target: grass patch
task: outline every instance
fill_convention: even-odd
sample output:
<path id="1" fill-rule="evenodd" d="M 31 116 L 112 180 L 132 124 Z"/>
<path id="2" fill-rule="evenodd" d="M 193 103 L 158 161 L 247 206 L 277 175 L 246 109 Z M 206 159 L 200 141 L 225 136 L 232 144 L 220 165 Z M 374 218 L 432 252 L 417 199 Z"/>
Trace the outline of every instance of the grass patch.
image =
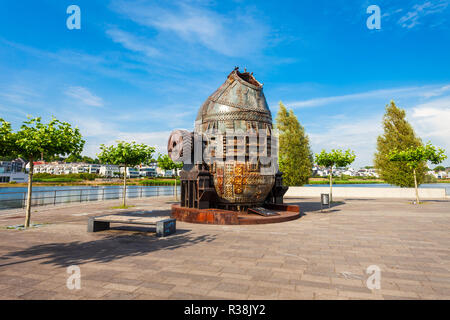
<path id="1" fill-rule="evenodd" d="M 72 174 L 63 174 L 57 175 L 46 173 L 35 173 L 33 176 L 33 181 L 44 181 L 48 179 L 62 179 L 60 178 L 69 179 L 77 179 L 74 181 L 82 181 L 86 180 L 89 181 L 93 181 L 98 177 L 97 174 L 84 173 Z M 67 180 L 69 182 L 73 182 L 68 180 Z M 48 181 L 52 181 L 54 180 L 50 180 Z"/>
<path id="2" fill-rule="evenodd" d="M 147 180 L 143 180 L 139 181 L 139 185 L 146 186 L 171 186 L 175 184 L 175 180 L 174 179 L 170 180 L 166 179 L 145 179 Z M 178 178 L 177 181 L 177 185 L 181 184 L 180 183 Z"/>
<path id="3" fill-rule="evenodd" d="M 416 205 L 423 205 L 430 204 L 430 202 L 423 201 L 419 201 L 419 203 L 418 203 L 414 200 L 410 202 L 409 203 L 409 204 Z"/>
<path id="4" fill-rule="evenodd" d="M 11 230 L 26 230 L 32 228 L 37 228 L 45 225 L 48 223 L 41 223 L 39 224 L 29 224 L 31 225 L 27 228 L 25 228 L 24 224 L 8 226 L 7 225 L 6 229 Z"/>
<path id="5" fill-rule="evenodd" d="M 55 183 L 68 182 L 78 182 L 85 181 L 82 179 L 72 178 L 58 177 L 56 178 L 40 178 L 34 179 L 33 177 L 33 182 L 51 182 Z"/>
<path id="6" fill-rule="evenodd" d="M 121 205 L 120 206 L 116 206 L 109 208 L 112 209 L 126 209 L 131 208 L 136 206 L 134 205 L 124 205 L 126 206 Z"/>

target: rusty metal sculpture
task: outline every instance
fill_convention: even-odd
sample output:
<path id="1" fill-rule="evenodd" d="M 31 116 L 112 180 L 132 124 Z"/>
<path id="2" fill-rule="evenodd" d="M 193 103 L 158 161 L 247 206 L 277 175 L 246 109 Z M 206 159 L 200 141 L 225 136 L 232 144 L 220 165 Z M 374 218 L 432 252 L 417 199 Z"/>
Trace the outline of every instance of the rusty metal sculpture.
<path id="1" fill-rule="evenodd" d="M 228 212 L 229 219 L 236 221 L 235 216 L 244 212 L 259 213 L 265 216 L 271 215 L 267 209 L 263 210 L 262 207 L 277 206 L 278 210 L 282 208 L 283 196 L 287 189 L 282 183 L 282 175 L 277 168 L 276 148 L 272 130 L 272 117 L 263 92 L 263 85 L 256 80 L 250 72 L 240 72 L 236 67 L 228 76 L 225 82 L 203 103 L 196 118 L 194 132 L 183 130 L 173 130 L 168 143 L 168 154 L 175 161 L 183 161 L 184 165 L 180 174 L 181 182 L 181 201 L 178 210 L 177 218 L 186 217 L 188 211 L 179 209 L 181 208 L 206 209 L 211 208 L 222 209 L 222 213 Z M 258 212 L 255 208 L 262 208 Z"/>

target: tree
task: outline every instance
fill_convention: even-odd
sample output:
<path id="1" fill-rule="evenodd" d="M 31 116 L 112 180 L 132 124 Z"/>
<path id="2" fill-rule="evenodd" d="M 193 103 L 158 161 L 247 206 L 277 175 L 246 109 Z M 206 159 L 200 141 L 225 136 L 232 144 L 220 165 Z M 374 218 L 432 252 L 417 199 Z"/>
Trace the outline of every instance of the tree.
<path id="1" fill-rule="evenodd" d="M 175 199 L 178 199 L 177 194 L 176 185 L 177 181 L 178 169 L 180 169 L 184 166 L 182 162 L 175 162 L 167 155 L 162 156 L 164 155 L 159 154 L 157 161 L 159 167 L 164 170 L 175 170 L 175 180 L 174 189 Z"/>
<path id="2" fill-rule="evenodd" d="M 23 123 L 19 130 L 14 135 L 14 142 L 13 153 L 29 161 L 28 186 L 25 225 L 26 229 L 30 225 L 31 213 L 32 184 L 34 165 L 34 161 L 44 155 L 51 157 L 60 155 L 64 156 L 70 154 L 79 154 L 82 150 L 85 142 L 82 137 L 77 127 L 73 128 L 69 123 L 60 121 L 52 117 L 52 119 L 49 123 L 45 124 L 41 122 L 41 117 L 31 118 Z"/>
<path id="3" fill-rule="evenodd" d="M 127 172 L 127 168 L 136 166 L 142 164 L 150 164 L 155 148 L 142 144 L 137 144 L 134 141 L 130 143 L 123 141 L 117 141 L 117 146 L 112 145 L 106 147 L 103 143 L 100 147 L 101 153 L 97 155 L 100 161 L 103 163 L 118 165 L 124 167 L 123 184 L 123 202 L 122 206 L 126 207 Z"/>
<path id="4" fill-rule="evenodd" d="M 280 169 L 284 174 L 283 179 L 284 183 L 291 186 L 298 185 L 302 185 L 308 182 L 308 180 L 312 173 L 313 157 L 309 143 L 309 139 L 300 123 L 292 110 L 288 111 L 281 101 L 279 104 L 279 110 L 276 119 L 276 127 L 279 132 L 279 165 Z"/>
<path id="5" fill-rule="evenodd" d="M 419 204 L 418 184 L 416 176 L 416 172 L 417 168 L 421 167 L 426 166 L 426 162 L 429 161 L 434 164 L 438 164 L 445 160 L 447 157 L 444 150 L 440 148 L 436 148 L 429 142 L 424 146 L 412 147 L 405 150 L 393 150 L 389 153 L 388 160 L 394 162 L 402 162 L 406 164 L 410 169 L 413 173 L 415 189 L 416 197 L 416 203 Z"/>
<path id="6" fill-rule="evenodd" d="M 341 167 L 345 167 L 349 165 L 354 161 L 356 157 L 353 151 L 349 149 L 345 151 L 332 149 L 330 153 L 328 153 L 323 149 L 320 154 L 316 154 L 316 163 L 321 166 L 327 167 L 329 168 L 330 190 L 330 204 L 332 201 L 332 176 L 333 166 Z"/>
<path id="7" fill-rule="evenodd" d="M 435 172 L 446 171 L 446 168 L 444 166 L 440 165 L 441 166 L 437 166 L 432 170 Z"/>
<path id="8" fill-rule="evenodd" d="M 0 118 L 0 125 L 1 123 L 0 130 L 0 157 L 4 157 L 8 158 L 12 156 L 12 147 L 14 143 L 13 138 L 13 136 L 10 123 L 5 121 L 4 119 Z"/>
<path id="9" fill-rule="evenodd" d="M 97 159 L 90 158 L 92 157 L 77 155 L 79 156 L 72 155 L 63 160 L 67 163 L 76 162 L 80 162 L 94 164 L 98 164 L 100 163 L 98 159 L 96 158 Z"/>
<path id="10" fill-rule="evenodd" d="M 384 133 L 377 138 L 377 151 L 374 160 L 374 164 L 377 169 L 380 176 L 385 182 L 402 187 L 413 187 L 415 183 L 413 173 L 405 162 L 399 162 L 389 161 L 389 155 L 392 150 L 397 150 L 402 151 L 411 148 L 423 145 L 421 139 L 416 136 L 412 127 L 405 118 L 406 114 L 404 110 L 397 107 L 393 100 L 386 107 L 386 112 L 383 118 L 383 123 Z M 416 181 L 420 184 L 424 181 L 427 170 L 426 164 L 422 163 L 416 170 Z"/>

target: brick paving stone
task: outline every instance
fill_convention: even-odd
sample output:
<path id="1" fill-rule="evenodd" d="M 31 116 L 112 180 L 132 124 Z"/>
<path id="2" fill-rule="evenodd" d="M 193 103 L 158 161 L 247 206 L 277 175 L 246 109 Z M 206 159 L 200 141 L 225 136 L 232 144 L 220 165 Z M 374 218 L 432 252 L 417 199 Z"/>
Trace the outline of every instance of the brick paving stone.
<path id="1" fill-rule="evenodd" d="M 248 292 L 250 296 L 254 295 L 255 296 L 261 296 L 275 298 L 277 297 L 279 292 L 279 288 L 275 287 L 255 286 L 251 286 Z"/>
<path id="2" fill-rule="evenodd" d="M 247 293 L 249 289 L 249 286 L 240 284 L 238 283 L 225 282 L 221 282 L 213 289 L 216 291 L 223 291 L 235 293 Z"/>
<path id="3" fill-rule="evenodd" d="M 191 294 L 196 295 L 203 296 L 207 295 L 209 291 L 212 291 L 209 289 L 196 287 L 188 286 L 176 286 L 170 291 L 173 293 L 180 293 Z"/>
<path id="4" fill-rule="evenodd" d="M 209 296 L 211 296 L 216 297 L 220 299 L 235 300 L 239 300 L 248 299 L 248 294 L 244 293 L 240 293 L 232 292 L 217 290 L 211 290 L 208 295 Z"/>
<path id="5" fill-rule="evenodd" d="M 322 294 L 319 293 L 314 295 L 314 300 L 348 300 L 351 298 L 349 297 L 336 295 Z"/>
<path id="6" fill-rule="evenodd" d="M 34 290 L 33 289 L 33 288 L 22 287 L 18 286 L 14 286 L 10 287 L 7 287 L 0 290 L 0 296 L 6 296 L 14 298 L 17 298 Z"/>
<path id="7" fill-rule="evenodd" d="M 175 300 L 203 300 L 208 296 L 199 295 L 195 294 L 191 294 L 182 292 L 174 292 L 167 298 Z"/>
<path id="8" fill-rule="evenodd" d="M 121 284 L 115 283 L 110 283 L 106 285 L 103 288 L 113 290 L 130 292 L 130 293 L 138 289 L 138 286 L 128 285 Z"/>
<path id="9" fill-rule="evenodd" d="M 158 297 L 166 299 L 173 293 L 169 290 L 165 290 L 156 288 L 148 287 L 140 287 L 133 293 L 140 295 L 149 295 Z"/>
<path id="10" fill-rule="evenodd" d="M 405 296 L 397 296 L 387 295 L 383 295 L 383 298 L 386 300 L 417 300 L 418 298 L 411 297 Z"/>
<path id="11" fill-rule="evenodd" d="M 166 291 L 170 291 L 171 289 L 175 288 L 175 285 L 171 284 L 155 282 L 144 282 L 140 287 L 148 288 L 152 288 L 158 290 Z"/>
<path id="12" fill-rule="evenodd" d="M 437 299 L 450 298 L 450 201 L 431 201 L 422 206 L 411 206 L 408 201 L 382 199 L 361 201 L 344 199 L 334 212 L 322 213 L 317 211 L 318 199 L 285 199 L 291 203 L 299 204 L 305 215 L 300 219 L 280 224 L 247 226 L 226 226 L 177 223 L 178 229 L 184 231 L 165 238 L 159 238 L 138 228 L 126 227 L 92 234 L 86 233 L 86 221 L 88 216 L 120 211 L 109 209 L 115 201 L 96 202 L 65 206 L 39 207 L 33 217 L 34 222 L 44 221 L 50 223 L 44 227 L 21 231 L 0 229 L 0 298 L 11 299 L 249 299 Z M 143 210 L 168 210 L 173 202 L 171 197 L 155 199 L 130 199 L 130 203 Z M 371 290 L 366 288 L 366 267 L 377 264 L 381 270 L 381 290 Z M 67 266 L 76 264 L 81 267 L 81 290 L 67 290 Z M 10 211 L 0 211 L 0 226 L 22 223 L 23 218 L 3 219 Z"/>
<path id="13" fill-rule="evenodd" d="M 34 290 L 20 296 L 21 299 L 29 300 L 33 300 L 52 299 L 55 295 L 56 294 L 54 291 L 40 290 Z"/>
<path id="14" fill-rule="evenodd" d="M 314 298 L 314 292 L 301 292 L 294 290 L 292 290 L 280 289 L 277 299 L 288 300 L 313 300 Z"/>
<path id="15" fill-rule="evenodd" d="M 103 296 L 102 299 L 109 300 L 131 300 L 136 299 L 136 298 L 138 295 L 134 293 L 121 291 L 111 291 Z"/>

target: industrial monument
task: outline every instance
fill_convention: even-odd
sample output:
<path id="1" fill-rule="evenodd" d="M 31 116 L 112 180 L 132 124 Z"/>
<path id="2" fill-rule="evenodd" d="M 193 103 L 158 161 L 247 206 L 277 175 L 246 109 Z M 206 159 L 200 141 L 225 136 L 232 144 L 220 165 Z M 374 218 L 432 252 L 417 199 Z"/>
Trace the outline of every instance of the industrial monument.
<path id="1" fill-rule="evenodd" d="M 172 206 L 172 214 L 177 220 L 201 223 L 230 224 L 270 223 L 291 220 L 299 217 L 298 206 L 288 206 L 283 204 L 283 197 L 288 188 L 282 185 L 282 173 L 278 171 L 277 156 L 277 140 L 273 131 L 272 117 L 263 92 L 263 85 L 254 78 L 252 73 L 235 68 L 228 76 L 226 80 L 201 106 L 196 119 L 194 131 L 176 130 L 171 133 L 168 143 L 168 153 L 173 161 L 183 162 L 183 169 L 180 173 L 181 183 L 181 202 Z"/>

